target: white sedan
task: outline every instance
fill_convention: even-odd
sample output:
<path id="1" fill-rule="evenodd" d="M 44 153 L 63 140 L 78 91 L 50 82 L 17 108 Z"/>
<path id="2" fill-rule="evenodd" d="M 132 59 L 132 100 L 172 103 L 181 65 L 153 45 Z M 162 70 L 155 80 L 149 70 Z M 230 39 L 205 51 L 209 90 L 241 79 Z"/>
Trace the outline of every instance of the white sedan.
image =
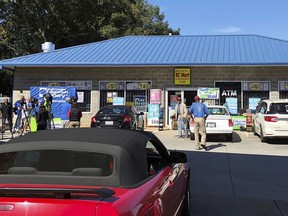
<path id="1" fill-rule="evenodd" d="M 206 131 L 207 135 L 210 134 L 215 134 L 220 135 L 224 134 L 226 136 L 226 140 L 228 141 L 232 141 L 233 139 L 233 123 L 232 119 L 228 110 L 225 106 L 215 105 L 210 105 L 206 107 L 210 110 L 210 114 L 206 120 Z M 194 130 L 194 122 L 190 123 L 190 139 L 193 140 L 195 139 Z"/>

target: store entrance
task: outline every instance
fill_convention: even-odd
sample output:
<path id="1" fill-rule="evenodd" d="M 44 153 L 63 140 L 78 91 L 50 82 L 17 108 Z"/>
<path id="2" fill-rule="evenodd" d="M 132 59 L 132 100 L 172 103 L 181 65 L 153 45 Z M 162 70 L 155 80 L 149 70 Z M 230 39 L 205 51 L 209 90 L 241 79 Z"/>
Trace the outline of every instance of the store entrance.
<path id="1" fill-rule="evenodd" d="M 167 107 L 167 111 L 166 124 L 169 125 L 170 125 L 171 121 L 170 116 L 173 114 L 176 103 L 177 103 L 176 96 L 180 96 L 183 100 L 184 103 L 186 104 L 187 108 L 188 109 L 194 101 L 194 98 L 197 94 L 197 90 L 186 89 L 184 89 L 179 90 L 168 90 L 167 99 L 166 99 L 168 103 L 166 107 Z"/>

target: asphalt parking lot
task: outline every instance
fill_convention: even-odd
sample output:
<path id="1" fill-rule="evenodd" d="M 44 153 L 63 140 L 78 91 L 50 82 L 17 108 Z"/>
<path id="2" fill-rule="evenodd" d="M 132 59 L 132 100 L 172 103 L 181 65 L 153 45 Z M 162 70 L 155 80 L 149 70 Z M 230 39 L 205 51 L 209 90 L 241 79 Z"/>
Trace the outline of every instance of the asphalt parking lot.
<path id="1" fill-rule="evenodd" d="M 158 128 L 147 128 L 148 131 L 153 131 L 166 146 L 169 149 L 177 150 L 186 152 L 191 166 L 191 215 L 196 216 L 260 216 L 288 216 L 288 140 L 272 140 L 268 143 L 261 143 L 259 137 L 253 135 L 253 133 L 242 131 L 237 131 L 233 133 L 233 142 L 229 142 L 225 141 L 225 137 L 217 136 L 208 137 L 207 144 L 209 151 L 201 150 L 196 152 L 194 142 L 189 139 L 177 138 L 177 130 L 168 130 L 158 131 Z M 11 134 L 7 131 L 0 139 L 0 144 L 5 142 L 11 138 Z"/>
<path id="2" fill-rule="evenodd" d="M 160 131 L 154 130 L 154 132 L 166 145 L 168 149 L 173 149 L 182 150 L 187 153 L 189 162 L 191 166 L 191 204 L 192 210 L 191 215 L 196 216 L 235 216 L 284 216 L 288 215 L 288 140 L 272 140 L 268 143 L 261 143 L 259 137 L 255 136 L 251 132 L 239 131 L 233 133 L 233 142 L 226 142 L 224 137 L 209 136 L 207 140 L 207 145 L 210 149 L 209 151 L 201 150 L 196 152 L 194 142 L 189 139 L 180 139 L 176 137 L 178 131 L 168 130 Z"/>

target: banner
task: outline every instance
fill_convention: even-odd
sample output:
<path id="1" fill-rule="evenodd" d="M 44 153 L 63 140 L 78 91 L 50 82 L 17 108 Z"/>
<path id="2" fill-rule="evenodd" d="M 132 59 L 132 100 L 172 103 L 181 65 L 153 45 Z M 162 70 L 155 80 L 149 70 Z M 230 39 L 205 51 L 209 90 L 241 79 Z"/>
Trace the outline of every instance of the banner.
<path id="1" fill-rule="evenodd" d="M 36 98 L 39 100 L 44 100 L 44 95 L 49 92 L 52 96 L 53 97 L 52 104 L 52 110 L 54 118 L 60 118 L 60 109 L 63 102 L 64 104 L 66 96 L 67 97 L 73 97 L 77 98 L 76 87 L 66 86 L 67 87 L 61 86 L 49 86 L 45 87 L 30 87 L 30 97 Z"/>
<path id="2" fill-rule="evenodd" d="M 227 108 L 232 115 L 237 115 L 238 113 L 238 99 L 233 97 L 226 97 L 226 100 Z"/>
<path id="3" fill-rule="evenodd" d="M 220 89 L 218 88 L 198 88 L 198 90 L 197 95 L 202 99 L 219 99 L 219 95 Z"/>

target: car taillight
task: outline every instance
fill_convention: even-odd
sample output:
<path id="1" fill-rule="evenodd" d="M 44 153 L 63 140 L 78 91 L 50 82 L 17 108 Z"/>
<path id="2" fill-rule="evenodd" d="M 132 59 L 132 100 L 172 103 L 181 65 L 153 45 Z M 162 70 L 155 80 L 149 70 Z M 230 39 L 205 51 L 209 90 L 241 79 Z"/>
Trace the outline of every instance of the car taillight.
<path id="1" fill-rule="evenodd" d="M 123 122 L 131 122 L 131 118 L 128 116 L 121 116 L 124 118 Z"/>
<path id="2" fill-rule="evenodd" d="M 232 119 L 229 119 L 228 122 L 229 123 L 229 127 L 233 127 L 233 123 Z"/>
<path id="3" fill-rule="evenodd" d="M 278 117 L 276 116 L 265 116 L 264 120 L 268 122 L 277 122 L 278 121 Z"/>
<path id="4" fill-rule="evenodd" d="M 95 116 L 91 118 L 91 122 L 96 123 L 96 117 Z"/>

